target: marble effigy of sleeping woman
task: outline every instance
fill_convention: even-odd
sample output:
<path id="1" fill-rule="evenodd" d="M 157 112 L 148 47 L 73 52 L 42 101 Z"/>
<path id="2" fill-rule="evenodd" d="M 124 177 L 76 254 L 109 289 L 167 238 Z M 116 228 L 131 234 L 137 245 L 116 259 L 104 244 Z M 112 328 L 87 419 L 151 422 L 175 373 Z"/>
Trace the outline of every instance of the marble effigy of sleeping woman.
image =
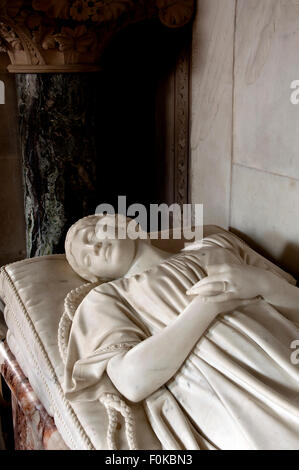
<path id="1" fill-rule="evenodd" d="M 109 448 L 118 448 L 115 435 L 118 413 L 125 417 L 128 448 L 203 449 L 299 449 L 299 367 L 290 360 L 292 342 L 299 338 L 299 289 L 294 285 L 293 278 L 263 258 L 232 234 L 222 232 L 191 244 L 175 255 L 160 250 L 147 240 L 117 239 L 99 239 L 95 230 L 102 215 L 94 215 L 80 220 L 69 229 L 65 245 L 68 262 L 81 277 L 92 283 L 99 283 L 84 298 L 75 312 L 65 351 L 64 391 L 68 400 L 80 402 L 98 400 L 107 407 L 109 418 L 107 439 Z"/>

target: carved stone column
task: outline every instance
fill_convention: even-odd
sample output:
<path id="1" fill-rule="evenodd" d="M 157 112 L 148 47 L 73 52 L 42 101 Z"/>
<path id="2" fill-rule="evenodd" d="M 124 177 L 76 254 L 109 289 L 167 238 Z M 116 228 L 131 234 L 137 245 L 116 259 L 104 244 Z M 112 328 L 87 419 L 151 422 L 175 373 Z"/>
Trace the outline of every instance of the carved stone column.
<path id="1" fill-rule="evenodd" d="M 64 251 L 63 242 L 67 228 L 77 219 L 93 212 L 98 202 L 96 198 L 96 153 L 95 138 L 96 134 L 95 121 L 96 87 L 100 78 L 94 74 L 17 74 L 16 78 L 18 97 L 20 138 L 24 180 L 25 215 L 27 227 L 27 256 L 36 256 Z"/>

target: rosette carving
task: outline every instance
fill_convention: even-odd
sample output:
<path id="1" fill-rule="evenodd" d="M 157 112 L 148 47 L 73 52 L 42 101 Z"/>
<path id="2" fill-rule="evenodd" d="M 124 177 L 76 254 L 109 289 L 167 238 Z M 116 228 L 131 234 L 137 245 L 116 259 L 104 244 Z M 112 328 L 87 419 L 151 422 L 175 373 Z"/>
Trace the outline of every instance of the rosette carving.
<path id="1" fill-rule="evenodd" d="M 87 71 L 98 70 L 101 54 L 111 38 L 119 31 L 129 25 L 146 19 L 157 18 L 167 27 L 175 28 L 182 27 L 190 21 L 194 12 L 195 0 L 0 0 L 0 51 L 8 53 L 11 63 L 8 69 L 12 72 L 56 72 Z"/>

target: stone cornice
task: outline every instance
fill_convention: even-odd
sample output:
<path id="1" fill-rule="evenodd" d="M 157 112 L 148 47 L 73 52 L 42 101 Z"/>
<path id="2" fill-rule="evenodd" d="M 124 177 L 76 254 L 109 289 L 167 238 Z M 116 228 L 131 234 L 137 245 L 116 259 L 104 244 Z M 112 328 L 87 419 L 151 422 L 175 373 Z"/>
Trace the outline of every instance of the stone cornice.
<path id="1" fill-rule="evenodd" d="M 18 73 L 86 72 L 99 70 L 101 54 L 113 36 L 122 29 L 131 24 L 148 19 L 157 18 L 166 26 L 172 28 L 178 28 L 187 24 L 193 16 L 195 5 L 195 0 L 0 0 L 0 52 L 7 52 L 11 63 L 8 67 L 9 72 Z"/>

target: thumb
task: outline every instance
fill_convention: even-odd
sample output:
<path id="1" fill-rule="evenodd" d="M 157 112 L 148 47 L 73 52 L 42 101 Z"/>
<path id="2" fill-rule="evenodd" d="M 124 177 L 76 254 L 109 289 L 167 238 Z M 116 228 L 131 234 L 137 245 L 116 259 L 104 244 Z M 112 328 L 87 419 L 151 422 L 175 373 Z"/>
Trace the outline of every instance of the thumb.
<path id="1" fill-rule="evenodd" d="M 194 286 L 187 291 L 186 294 L 189 295 L 194 295 L 211 296 L 220 294 L 224 292 L 224 283 L 221 281 L 214 281 L 216 282 L 199 283 Z"/>

